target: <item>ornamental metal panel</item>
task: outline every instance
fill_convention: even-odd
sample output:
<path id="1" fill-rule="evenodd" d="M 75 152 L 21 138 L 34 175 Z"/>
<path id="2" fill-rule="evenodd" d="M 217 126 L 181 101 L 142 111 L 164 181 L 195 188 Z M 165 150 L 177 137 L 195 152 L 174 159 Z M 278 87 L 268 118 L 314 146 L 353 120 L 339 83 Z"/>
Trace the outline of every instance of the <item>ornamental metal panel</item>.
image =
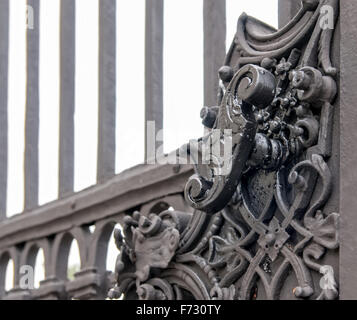
<path id="1" fill-rule="evenodd" d="M 188 149 L 198 153 L 201 162 L 195 164 L 195 174 L 189 178 L 185 188 L 185 199 L 195 212 L 166 210 L 158 214 L 138 212 L 124 218 L 123 232 L 115 231 L 115 241 L 120 252 L 116 265 L 116 284 L 109 294 L 110 298 L 117 298 L 124 294 L 124 299 L 155 299 L 159 300 L 204 299 L 244 300 L 249 299 L 336 299 L 338 295 L 337 274 L 339 238 L 338 226 L 339 220 L 337 190 L 333 189 L 338 166 L 334 116 L 337 111 L 338 74 L 334 54 L 334 40 L 339 7 L 339 0 L 303 0 L 301 9 L 285 27 L 277 30 L 258 20 L 245 14 L 240 16 L 235 37 L 219 74 L 219 105 L 203 108 L 201 115 L 209 134 L 198 141 L 196 150 Z"/>

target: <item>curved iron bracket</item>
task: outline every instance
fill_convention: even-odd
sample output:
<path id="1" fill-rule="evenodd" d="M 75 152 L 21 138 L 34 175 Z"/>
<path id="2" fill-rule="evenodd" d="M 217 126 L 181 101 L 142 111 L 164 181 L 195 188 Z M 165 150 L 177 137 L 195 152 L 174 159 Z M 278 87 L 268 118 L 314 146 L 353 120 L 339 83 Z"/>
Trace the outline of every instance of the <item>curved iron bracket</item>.
<path id="1" fill-rule="evenodd" d="M 199 173 L 192 176 L 187 183 L 185 189 L 185 196 L 188 203 L 194 208 L 213 214 L 223 209 L 231 199 L 239 183 L 242 174 L 255 144 L 257 124 L 254 114 L 255 108 L 264 109 L 273 101 L 276 91 L 276 81 L 274 75 L 264 68 L 254 65 L 245 65 L 232 78 L 223 98 L 215 123 L 209 136 L 204 139 L 201 152 L 209 155 L 205 170 L 205 176 Z"/>

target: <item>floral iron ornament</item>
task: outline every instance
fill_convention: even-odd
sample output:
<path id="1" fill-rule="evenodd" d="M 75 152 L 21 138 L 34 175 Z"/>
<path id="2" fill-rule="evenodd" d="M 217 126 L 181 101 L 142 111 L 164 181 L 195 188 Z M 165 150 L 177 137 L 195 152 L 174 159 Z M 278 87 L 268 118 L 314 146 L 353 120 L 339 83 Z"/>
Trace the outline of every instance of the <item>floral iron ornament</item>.
<path id="1" fill-rule="evenodd" d="M 125 218 L 123 233 L 116 231 L 115 238 L 120 253 L 116 265 L 116 285 L 110 292 L 110 297 L 117 298 L 123 294 L 126 299 L 277 299 L 281 298 L 322 299 L 338 299 L 338 287 L 334 268 L 339 244 L 338 233 L 339 214 L 334 212 L 328 203 L 333 195 L 333 177 L 329 167 L 332 154 L 334 105 L 337 92 L 337 71 L 332 62 L 334 28 L 323 28 L 324 9 L 329 8 L 333 13 L 334 25 L 338 23 L 338 0 L 304 0 L 300 11 L 289 24 L 277 31 L 259 21 L 244 14 L 239 18 L 236 36 L 226 58 L 225 64 L 219 71 L 220 81 L 219 106 L 202 109 L 201 115 L 205 126 L 212 131 L 203 139 L 199 151 L 209 148 L 211 162 L 195 166 L 196 172 L 188 181 L 185 190 L 185 199 L 195 212 L 164 211 L 160 214 L 145 215 L 138 212 Z M 224 135 L 226 129 L 231 133 L 231 155 L 229 159 L 211 145 L 225 146 Z M 217 174 L 225 167 L 225 174 Z M 212 135 L 219 132 L 218 138 Z"/>

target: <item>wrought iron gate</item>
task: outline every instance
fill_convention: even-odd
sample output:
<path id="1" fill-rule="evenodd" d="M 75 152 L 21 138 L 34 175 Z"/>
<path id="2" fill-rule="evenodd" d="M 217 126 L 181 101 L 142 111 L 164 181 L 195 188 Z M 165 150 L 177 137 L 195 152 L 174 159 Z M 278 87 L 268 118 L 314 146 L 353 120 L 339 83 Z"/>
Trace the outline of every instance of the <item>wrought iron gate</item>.
<path id="1" fill-rule="evenodd" d="M 109 294 L 110 298 L 139 299 L 349 299 L 357 297 L 356 209 L 356 152 L 355 69 L 357 7 L 354 0 L 279 0 L 279 31 L 244 13 L 239 17 L 235 38 L 225 58 L 225 0 L 204 0 L 205 106 L 200 114 L 208 134 L 197 142 L 198 149 L 185 148 L 189 155 L 198 154 L 198 160 L 208 155 L 208 161 L 191 165 L 141 165 L 114 177 L 113 156 L 114 125 L 111 121 L 114 109 L 113 85 L 111 70 L 115 67 L 113 35 L 115 31 L 114 0 L 100 0 L 100 101 L 98 161 L 98 184 L 77 194 L 73 194 L 73 91 L 74 35 L 73 31 L 74 21 L 74 0 L 61 0 L 61 62 L 61 87 L 60 192 L 58 201 L 38 207 L 37 157 L 38 139 L 38 33 L 29 31 L 27 123 L 25 160 L 26 194 L 25 212 L 9 219 L 5 218 L 6 163 L 6 100 L 8 8 L 9 0 L 0 0 L 0 77 L 4 85 L 0 86 L 0 156 L 0 295 L 1 299 L 104 299 Z M 159 130 L 162 125 L 162 80 L 163 0 L 146 0 L 146 120 L 154 120 Z M 39 248 L 45 252 L 45 279 L 37 290 L 22 289 L 19 284 L 21 264 L 32 265 Z M 72 239 L 78 240 L 82 269 L 76 273 L 73 281 L 68 281 L 66 274 L 69 247 Z M 115 241 L 119 251 L 115 275 L 105 269 L 105 257 L 109 239 L 116 222 L 123 226 L 115 232 Z M 10 258 L 14 261 L 14 288 L 7 293 L 4 287 L 5 267 Z M 27 0 L 37 10 L 40 0 Z M 229 157 L 220 151 L 229 145 Z"/>
<path id="2" fill-rule="evenodd" d="M 339 6 L 336 0 L 302 1 L 302 7 L 294 18 L 278 31 L 244 13 L 240 16 L 234 41 L 219 72 L 218 106 L 202 109 L 203 124 L 211 131 L 200 141 L 198 153 L 209 152 L 209 162 L 195 165 L 195 174 L 190 177 L 185 187 L 185 199 L 195 212 L 167 211 L 147 214 L 136 212 L 124 220 L 124 235 L 118 230 L 114 236 L 120 253 L 116 267 L 117 284 L 110 296 L 145 299 L 276 299 L 285 298 L 334 299 L 338 298 L 337 273 L 339 238 L 339 216 L 334 187 L 334 174 L 330 169 L 336 165 L 336 140 L 339 136 L 335 121 L 338 78 L 336 63 L 336 46 L 334 31 L 337 23 Z M 229 129 L 232 149 L 228 157 L 220 151 L 227 146 L 225 134 Z"/>

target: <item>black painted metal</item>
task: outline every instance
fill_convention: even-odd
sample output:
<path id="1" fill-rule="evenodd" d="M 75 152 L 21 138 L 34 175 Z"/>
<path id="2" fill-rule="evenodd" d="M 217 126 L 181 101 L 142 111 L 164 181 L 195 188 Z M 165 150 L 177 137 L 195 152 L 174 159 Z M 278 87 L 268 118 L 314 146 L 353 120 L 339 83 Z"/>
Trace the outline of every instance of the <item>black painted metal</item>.
<path id="1" fill-rule="evenodd" d="M 104 182 L 115 175 L 115 153 L 116 149 L 115 142 L 116 103 L 116 0 L 103 0 L 99 2 L 99 15 L 100 19 L 99 24 L 99 124 L 98 151 L 97 182 Z"/>
<path id="2" fill-rule="evenodd" d="M 293 19 L 293 18 L 301 8 L 301 0 L 278 0 L 278 10 L 279 24 L 279 28 L 280 28 L 284 27 L 287 23 Z"/>
<path id="3" fill-rule="evenodd" d="M 63 197 L 73 192 L 74 184 L 74 123 L 75 101 L 75 53 L 76 49 L 75 40 L 75 1 L 69 0 L 61 0 L 60 5 L 60 93 L 60 130 L 59 153 L 59 198 Z"/>
<path id="4" fill-rule="evenodd" d="M 25 143 L 25 159 L 24 163 L 25 171 L 25 209 L 32 209 L 38 205 L 39 168 L 39 111 L 39 41 L 40 33 L 39 29 L 40 25 L 40 0 L 28 0 L 27 2 L 29 13 L 29 18 L 33 12 L 33 26 L 30 20 L 27 30 L 27 70 L 26 105 Z"/>
<path id="5" fill-rule="evenodd" d="M 145 159 L 151 159 L 156 157 L 156 152 L 159 148 L 159 146 L 163 143 L 150 138 L 148 130 L 148 121 L 153 122 L 155 126 L 155 136 L 163 127 L 163 48 L 164 16 L 164 4 L 163 0 L 146 0 L 145 44 Z M 155 151 L 147 145 L 148 140 L 155 143 Z"/>
<path id="6" fill-rule="evenodd" d="M 357 134 L 356 127 L 357 115 L 355 106 L 355 102 L 357 98 L 356 82 L 357 62 L 356 58 L 357 46 L 357 5 L 355 1 L 350 0 L 340 2 L 341 17 L 340 21 L 341 27 L 340 31 L 341 37 L 340 45 L 335 50 L 336 54 L 340 55 L 340 75 L 341 79 L 340 114 L 339 122 L 340 128 L 340 135 L 336 136 L 341 162 L 339 170 L 340 178 L 340 184 L 335 186 L 340 192 L 341 225 L 340 226 L 341 240 L 340 260 L 339 264 L 340 274 L 340 298 L 346 300 L 353 300 L 357 299 L 357 256 L 356 252 L 357 244 L 357 221 L 355 212 L 357 207 L 356 186 L 357 172 L 356 168 L 357 152 Z"/>
<path id="7" fill-rule="evenodd" d="M 232 167 L 223 175 L 216 174 L 224 169 L 224 157 L 213 148 L 209 156 L 217 161 L 195 166 L 195 173 L 190 166 L 143 166 L 132 169 L 101 184 L 0 223 L 0 299 L 104 299 L 110 286 L 110 297 L 118 297 L 123 293 L 125 299 L 334 299 L 356 298 L 355 264 L 355 198 L 354 150 L 356 113 L 354 106 L 355 37 L 356 3 L 352 0 L 341 8 L 341 40 L 340 42 L 339 0 L 302 0 L 303 8 L 295 19 L 278 31 L 246 15 L 240 17 L 235 41 L 227 55 L 223 67 L 214 71 L 206 69 L 210 88 L 219 87 L 218 103 L 212 102 L 217 94 L 216 89 L 206 90 L 208 104 L 200 113 L 209 134 L 201 140 L 201 146 L 221 145 L 222 139 L 210 139 L 216 134 L 222 138 L 224 129 L 232 129 Z M 162 122 L 162 70 L 163 0 L 147 1 L 146 58 L 146 119 Z M 36 104 L 38 49 L 38 34 L 28 32 L 28 77 L 34 83 L 28 84 L 26 165 L 27 175 L 27 210 L 34 206 L 38 184 L 30 168 L 38 169 L 36 131 L 38 125 Z M 103 10 L 101 22 L 102 58 L 100 65 L 106 79 L 101 81 L 101 91 L 108 99 L 100 104 L 109 108 L 107 115 L 113 110 L 113 80 L 105 68 L 107 62 L 113 67 L 113 15 Z M 33 265 L 39 247 L 44 250 L 46 278 L 38 289 L 20 288 L 20 265 Z M 115 223 L 121 224 L 123 231 L 115 231 L 115 241 L 119 251 L 115 275 L 105 272 L 105 254 Z M 77 239 L 80 251 L 81 269 L 70 282 L 66 277 L 67 258 L 72 239 Z M 62 93 L 69 89 L 66 113 L 71 124 L 73 112 L 73 73 L 62 67 Z M 205 3 L 205 30 L 211 19 L 223 19 L 223 2 Z M 15 287 L 9 292 L 4 291 L 4 276 L 7 263 L 10 258 L 15 262 Z M 211 42 L 217 39 L 217 50 L 221 53 L 224 21 L 218 21 L 217 33 L 204 36 Z M 320 27 L 328 9 L 333 8 L 333 29 Z M 74 30 L 63 30 L 62 44 L 74 44 Z M 62 48 L 62 53 L 74 64 L 74 49 Z M 65 178 L 63 194 L 70 190 L 74 180 Z M 205 56 L 215 65 L 219 59 L 213 52 Z M 70 143 L 62 159 L 73 159 Z M 67 2 L 69 12 L 73 19 L 68 20 L 74 25 L 74 7 Z M 106 9 L 114 7 L 112 0 L 101 3 Z M 112 165 L 113 154 L 102 153 Z M 289 3 L 289 18 L 297 11 Z M 0 68 L 5 48 L 0 46 Z M 69 75 L 68 89 L 64 88 L 65 75 Z M 0 30 L 0 41 L 6 38 L 5 30 Z M 108 131 L 102 126 L 104 135 L 114 129 L 110 123 Z M 61 171 L 70 175 L 71 165 Z M 28 1 L 38 9 L 39 1 Z M 89 225 L 95 225 L 95 232 L 90 232 Z M 217 12 L 209 12 L 209 5 L 213 6 Z M 288 6 L 289 0 L 280 3 Z M 71 139 L 70 129 L 66 138 Z"/>
<path id="8" fill-rule="evenodd" d="M 236 36 L 219 73 L 221 78 L 219 107 L 202 111 L 203 122 L 208 122 L 210 131 L 201 141 L 198 152 L 209 151 L 209 162 L 196 164 L 196 174 L 189 179 L 185 189 L 185 201 L 195 209 L 194 213 L 171 210 L 146 214 L 138 212 L 124 218 L 123 232 L 117 230 L 115 234 L 116 245 L 120 251 L 116 266 L 117 285 L 110 291 L 110 297 L 136 298 L 141 300 L 222 299 L 227 300 L 268 299 L 307 299 L 328 300 L 338 298 L 338 274 L 339 220 L 338 205 L 333 188 L 335 176 L 331 169 L 335 164 L 332 157 L 334 121 L 338 76 L 335 61 L 331 57 L 333 36 L 337 23 L 339 4 L 338 0 L 303 0 L 300 14 L 282 29 L 276 30 L 259 21 L 244 14 L 239 18 Z M 333 28 L 322 28 L 325 17 L 321 12 L 331 8 Z M 231 147 L 226 136 L 226 130 L 230 131 Z M 293 29 L 300 30 L 292 34 Z"/>
<path id="9" fill-rule="evenodd" d="M 209 106 L 213 106 L 217 104 L 218 82 L 218 69 L 220 68 L 226 53 L 226 0 L 205 0 L 203 3 L 203 17 L 204 39 L 204 105 Z"/>

